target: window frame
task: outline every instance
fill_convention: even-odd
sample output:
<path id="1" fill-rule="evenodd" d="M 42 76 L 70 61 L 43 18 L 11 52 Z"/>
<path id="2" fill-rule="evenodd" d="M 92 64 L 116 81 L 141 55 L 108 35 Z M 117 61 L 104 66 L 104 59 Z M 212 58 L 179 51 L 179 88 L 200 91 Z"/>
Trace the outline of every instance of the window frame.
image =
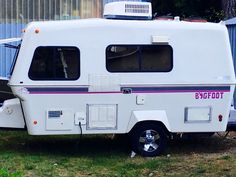
<path id="1" fill-rule="evenodd" d="M 80 50 L 77 46 L 37 46 L 39 47 L 35 48 L 31 61 L 31 63 L 28 70 L 28 78 L 33 81 L 75 81 L 79 79 L 81 75 L 81 67 L 80 67 L 81 65 L 80 60 L 81 62 L 80 55 L 81 57 Z M 33 61 L 35 53 L 38 48 L 42 48 L 40 47 L 47 48 L 45 47 L 54 48 L 73 48 L 77 51 L 78 57 L 77 55 L 78 63 L 78 67 L 77 65 L 78 72 L 78 76 L 75 78 L 70 79 L 68 78 L 69 79 L 63 78 L 34 78 L 31 76 L 30 75 L 30 71 Z M 53 59 L 53 63 L 55 63 L 55 59 Z"/>
<path id="2" fill-rule="evenodd" d="M 174 64 L 173 63 L 173 49 L 171 45 L 167 44 L 160 44 L 156 45 L 150 44 L 111 44 L 107 46 L 105 51 L 106 65 L 106 70 L 111 73 L 167 73 L 172 71 L 173 69 Z M 148 46 L 166 46 L 170 49 L 171 53 L 170 52 L 171 58 L 171 68 L 169 70 L 163 71 L 156 71 L 140 70 L 139 68 L 139 71 L 129 71 L 125 70 L 121 71 L 110 71 L 108 67 L 108 60 L 109 60 L 107 56 L 108 47 L 109 48 L 113 46 L 128 47 L 136 47 L 140 48 L 141 46 L 141 50 L 138 51 L 138 53 L 139 53 L 137 58 L 139 65 L 141 65 L 143 58 L 141 54 L 143 52 L 140 52 L 142 49 L 143 46 L 147 47 Z"/>
<path id="3" fill-rule="evenodd" d="M 10 73 L 9 71 L 8 77 L 11 77 L 15 68 L 16 63 L 20 52 L 22 40 L 21 40 L 19 44 L 17 46 L 14 56 L 13 61 L 12 59 L 12 64 L 10 68 Z"/>

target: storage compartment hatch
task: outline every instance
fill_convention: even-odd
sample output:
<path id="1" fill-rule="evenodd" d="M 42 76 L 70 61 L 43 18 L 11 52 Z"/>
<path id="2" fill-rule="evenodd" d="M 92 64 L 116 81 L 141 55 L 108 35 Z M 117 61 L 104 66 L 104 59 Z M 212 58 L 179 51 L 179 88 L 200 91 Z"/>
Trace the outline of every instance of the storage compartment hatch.
<path id="1" fill-rule="evenodd" d="M 52 130 L 56 131 L 65 130 L 72 130 L 74 122 L 74 118 L 73 111 L 69 109 L 51 109 L 46 112 L 47 113 L 46 122 L 46 130 Z"/>
<path id="2" fill-rule="evenodd" d="M 102 105 L 98 104 L 100 105 L 94 104 L 96 105 L 87 105 L 87 109 L 88 121 L 87 129 L 116 129 L 117 127 L 117 104 Z"/>
<path id="3" fill-rule="evenodd" d="M 197 122 L 210 122 L 211 120 L 211 107 L 186 107 L 185 110 L 185 121 L 186 123 Z"/>

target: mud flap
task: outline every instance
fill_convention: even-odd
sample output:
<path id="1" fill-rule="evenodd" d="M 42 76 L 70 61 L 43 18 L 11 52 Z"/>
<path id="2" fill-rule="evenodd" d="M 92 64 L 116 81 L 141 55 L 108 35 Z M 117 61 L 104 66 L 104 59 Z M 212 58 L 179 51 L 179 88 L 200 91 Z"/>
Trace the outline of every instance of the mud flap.
<path id="1" fill-rule="evenodd" d="M 18 98 L 14 98 L 16 99 L 5 100 L 3 103 L 2 107 L 0 107 L 0 128 L 23 128 L 25 127 L 25 123 L 21 106 L 20 102 Z"/>

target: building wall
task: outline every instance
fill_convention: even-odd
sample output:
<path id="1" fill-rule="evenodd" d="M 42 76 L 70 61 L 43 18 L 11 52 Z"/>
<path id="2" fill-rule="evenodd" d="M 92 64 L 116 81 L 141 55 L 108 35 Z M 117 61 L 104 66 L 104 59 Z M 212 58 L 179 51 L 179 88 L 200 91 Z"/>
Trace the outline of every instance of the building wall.
<path id="1" fill-rule="evenodd" d="M 236 24 L 229 24 L 231 25 L 227 25 L 228 32 L 229 34 L 229 38 L 231 46 L 231 49 L 233 60 L 235 72 L 236 70 Z M 234 96 L 234 107 L 236 110 L 236 91 L 235 89 Z"/>
<path id="2" fill-rule="evenodd" d="M 100 17 L 102 16 L 103 2 L 102 0 L 0 0 L 0 39 L 15 37 L 19 37 L 23 28 L 24 28 L 27 23 L 34 21 L 61 20 L 65 20 L 85 18 Z M 0 45 L 0 76 L 8 76 L 12 61 L 13 57 L 14 57 L 15 49 L 10 49 Z M 12 44 L 17 45 L 17 42 Z"/>
<path id="3" fill-rule="evenodd" d="M 236 25 L 227 25 L 227 30 L 228 28 L 230 42 L 231 46 L 231 50 L 233 58 L 234 63 L 234 67 L 236 70 L 236 39 L 235 41 L 236 37 Z"/>

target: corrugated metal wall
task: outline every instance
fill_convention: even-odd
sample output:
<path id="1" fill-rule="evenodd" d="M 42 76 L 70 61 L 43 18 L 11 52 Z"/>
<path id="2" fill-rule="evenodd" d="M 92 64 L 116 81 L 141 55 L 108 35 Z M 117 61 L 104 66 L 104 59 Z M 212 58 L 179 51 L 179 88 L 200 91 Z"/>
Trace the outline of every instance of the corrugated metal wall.
<path id="1" fill-rule="evenodd" d="M 236 70 L 236 24 L 230 24 L 232 25 L 227 25 L 228 30 L 229 34 L 229 37 L 231 46 L 231 50 L 233 58 L 235 72 Z M 236 91 L 235 89 L 234 96 L 234 106 L 236 110 Z"/>
<path id="2" fill-rule="evenodd" d="M 234 62 L 234 67 L 236 70 L 236 25 L 227 25 L 228 30 L 229 34 L 229 36 L 231 47 L 232 54 Z"/>
<path id="3" fill-rule="evenodd" d="M 15 37 L 19 37 L 21 35 L 21 31 L 25 26 L 28 23 L 32 21 L 59 20 L 66 20 L 83 18 L 102 17 L 102 12 L 103 4 L 102 0 L 0 0 L 0 39 Z M 14 54 L 14 49 L 8 49 L 0 45 L 0 76 L 7 76 L 11 65 Z"/>

